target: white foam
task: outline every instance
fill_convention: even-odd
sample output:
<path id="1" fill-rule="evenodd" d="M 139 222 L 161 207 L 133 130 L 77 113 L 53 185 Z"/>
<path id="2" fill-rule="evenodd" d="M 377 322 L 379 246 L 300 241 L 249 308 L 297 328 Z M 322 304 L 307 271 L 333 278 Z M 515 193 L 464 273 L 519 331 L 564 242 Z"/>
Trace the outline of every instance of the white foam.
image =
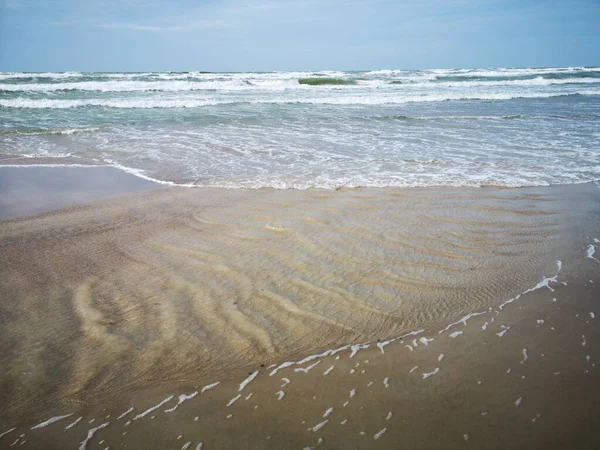
<path id="1" fill-rule="evenodd" d="M 415 371 L 419 368 L 418 364 L 417 366 L 414 366 L 409 372 L 409 373 L 413 373 Z"/>
<path id="2" fill-rule="evenodd" d="M 327 375 L 332 372 L 335 367 L 335 365 L 332 365 L 334 366 L 330 366 L 327 370 L 324 371 L 323 375 Z"/>
<path id="3" fill-rule="evenodd" d="M 455 338 L 463 334 L 463 331 L 457 331 L 452 333 L 448 336 L 451 338 Z"/>
<path id="4" fill-rule="evenodd" d="M 277 391 L 279 392 L 276 392 L 277 397 L 278 395 L 278 400 L 282 400 L 284 398 L 285 394 L 285 392 L 281 391 Z"/>
<path id="5" fill-rule="evenodd" d="M 524 362 L 528 359 L 527 350 L 528 349 L 522 349 L 523 359 L 520 363 L 520 364 L 524 364 Z"/>
<path id="6" fill-rule="evenodd" d="M 421 334 L 426 330 L 422 329 L 421 330 L 413 331 L 410 332 L 400 336 L 394 339 L 395 340 L 399 339 L 403 339 L 410 336 L 413 336 Z"/>
<path id="7" fill-rule="evenodd" d="M 325 412 L 322 417 L 325 418 L 329 416 L 334 410 L 334 407 L 329 407 L 331 408 L 328 408 Z"/>
<path id="8" fill-rule="evenodd" d="M 592 319 L 595 319 L 595 314 L 594 312 L 590 312 L 589 314 Z"/>
<path id="9" fill-rule="evenodd" d="M 72 416 L 75 413 L 70 413 L 70 414 L 52 417 L 32 427 L 31 426 L 31 430 L 40 429 L 38 428 L 43 428 L 51 424 L 64 419 Z"/>
<path id="10" fill-rule="evenodd" d="M 16 430 L 17 428 L 15 427 L 13 428 L 12 428 L 4 432 L 0 433 L 0 439 L 1 439 L 6 435 Z"/>
<path id="11" fill-rule="evenodd" d="M 526 294 L 542 288 L 547 287 L 550 291 L 554 292 L 554 289 L 550 285 L 551 282 L 557 282 L 558 275 L 551 277 L 543 277 L 541 281 L 536 285 L 532 288 L 528 289 L 515 297 L 508 300 L 504 302 L 499 305 L 499 309 L 501 310 L 507 305 L 519 299 Z"/>
<path id="12" fill-rule="evenodd" d="M 83 74 L 79 72 L 0 72 L 0 80 L 20 79 L 25 78 L 44 78 L 59 79 L 79 77 L 83 76 Z"/>
<path id="13" fill-rule="evenodd" d="M 284 387 L 292 381 L 288 378 L 282 378 L 282 381 L 284 381 L 284 385 L 283 383 L 280 387 Z"/>
<path id="14" fill-rule="evenodd" d="M 110 167 L 113 167 L 130 174 L 142 179 L 153 182 L 158 184 L 170 186 L 187 187 L 196 187 L 197 185 L 193 183 L 176 183 L 171 181 L 167 181 L 154 178 L 147 175 L 145 171 L 141 169 L 137 169 L 125 166 L 107 158 L 104 158 L 104 161 L 110 163 Z"/>
<path id="15" fill-rule="evenodd" d="M 314 363 L 304 368 L 296 368 L 295 367 L 294 372 L 300 372 L 307 373 L 322 362 L 319 360 Z"/>
<path id="16" fill-rule="evenodd" d="M 86 450 L 87 446 L 89 442 L 98 431 L 106 427 L 111 423 L 107 422 L 97 427 L 93 428 L 89 430 L 87 436 L 80 444 L 79 450 Z"/>
<path id="17" fill-rule="evenodd" d="M 393 413 L 392 412 L 388 412 L 388 413 L 385 420 L 388 421 L 392 418 Z"/>
<path id="18" fill-rule="evenodd" d="M 318 431 L 326 425 L 329 421 L 328 419 L 322 422 L 321 422 L 313 427 L 308 429 L 308 431 L 318 432 L 316 431 Z"/>
<path id="19" fill-rule="evenodd" d="M 519 397 L 515 402 L 515 406 L 519 406 L 522 403 L 523 397 Z"/>
<path id="20" fill-rule="evenodd" d="M 188 400 L 192 399 L 197 396 L 198 392 L 199 391 L 196 391 L 188 395 L 184 395 L 184 394 L 178 396 L 178 403 L 173 407 L 165 410 L 164 412 L 173 412 L 184 402 Z"/>
<path id="21" fill-rule="evenodd" d="M 424 380 L 432 376 L 437 375 L 440 371 L 440 369 L 439 368 L 435 368 L 432 372 L 427 373 L 423 373 L 422 375 L 422 379 Z"/>
<path id="22" fill-rule="evenodd" d="M 378 432 L 374 435 L 374 440 L 376 440 L 378 439 L 386 432 L 387 428 L 384 428 Z"/>
<path id="23" fill-rule="evenodd" d="M 72 428 L 78 424 L 83 418 L 83 415 L 76 419 L 76 420 L 65 427 L 65 430 L 68 430 Z"/>
<path id="24" fill-rule="evenodd" d="M 293 362 L 285 362 L 275 367 L 273 370 L 269 375 L 269 376 L 273 376 L 280 370 L 291 366 L 297 363 Z"/>
<path id="25" fill-rule="evenodd" d="M 442 330 L 438 333 L 440 334 L 444 332 L 449 330 L 450 328 L 461 324 L 465 326 L 466 326 L 467 322 L 473 317 L 474 317 L 485 314 L 489 312 L 488 310 L 484 310 L 486 311 L 476 312 L 472 312 L 466 315 L 457 321 L 452 323 L 448 325 Z"/>
<path id="26" fill-rule="evenodd" d="M 498 100 L 549 98 L 579 95 L 592 96 L 600 95 L 600 90 L 592 89 L 578 89 L 573 91 L 556 93 L 546 92 L 533 92 L 525 90 L 506 92 L 482 92 L 478 93 L 460 92 L 452 93 L 448 92 L 426 93 L 419 95 L 395 94 L 387 92 L 377 93 L 370 92 L 369 95 L 338 95 L 314 97 L 300 96 L 289 96 L 273 97 L 268 99 L 260 98 L 234 98 L 230 100 L 213 98 L 194 98 L 184 97 L 178 98 L 144 97 L 66 99 L 32 99 L 26 98 L 0 99 L 0 107 L 20 109 L 68 109 L 90 107 L 124 109 L 147 109 L 200 108 L 214 106 L 223 106 L 241 104 L 250 104 L 254 105 L 263 104 L 284 105 L 288 104 L 311 105 L 398 105 L 414 103 L 428 103 L 452 101 L 477 100 Z"/>
<path id="27" fill-rule="evenodd" d="M 203 393 L 208 390 L 212 389 L 220 384 L 220 381 L 217 381 L 217 382 L 207 385 L 202 388 L 200 392 Z"/>
<path id="28" fill-rule="evenodd" d="M 438 357 L 437 359 L 439 361 L 437 362 L 441 362 L 445 355 L 442 352 Z"/>
<path id="29" fill-rule="evenodd" d="M 239 385 L 239 387 L 238 391 L 240 391 L 240 392 L 252 381 L 258 376 L 259 372 L 260 371 L 256 371 L 252 373 Z"/>
<path id="30" fill-rule="evenodd" d="M 432 338 L 429 339 L 425 337 L 421 337 L 419 340 L 419 342 L 420 342 L 426 346 L 430 345 L 429 344 L 429 342 L 431 342 L 435 340 L 436 339 Z"/>
<path id="31" fill-rule="evenodd" d="M 351 351 L 350 358 L 352 358 L 362 349 L 366 349 L 370 347 L 370 345 L 368 344 L 355 344 L 350 346 Z"/>
<path id="32" fill-rule="evenodd" d="M 227 403 L 226 407 L 229 407 L 235 403 L 241 396 L 241 394 L 239 394 L 233 398 Z"/>
<path id="33" fill-rule="evenodd" d="M 349 398 L 353 398 L 356 394 L 356 389 L 351 389 L 353 390 L 350 390 L 349 394 Z"/>
<path id="34" fill-rule="evenodd" d="M 173 394 L 162 401 L 158 404 L 135 416 L 133 419 L 133 421 L 140 419 L 158 409 L 168 402 L 172 400 L 174 398 Z"/>
<path id="35" fill-rule="evenodd" d="M 385 353 L 384 348 L 384 347 L 388 345 L 393 341 L 389 340 L 386 340 L 388 341 L 379 342 L 376 344 L 377 346 L 380 350 L 383 355 Z"/>
<path id="36" fill-rule="evenodd" d="M 135 407 L 131 407 L 123 413 L 117 417 L 117 420 L 119 420 L 123 418 L 132 412 L 133 412 L 134 408 Z"/>
<path id="37" fill-rule="evenodd" d="M 594 260 L 600 263 L 600 261 L 596 258 L 594 257 L 595 251 L 595 247 L 593 244 L 589 244 L 589 245 L 586 252 L 586 257 L 590 259 Z"/>
<path id="38" fill-rule="evenodd" d="M 21 131 L 15 132 L 16 135 L 23 136 L 42 136 L 49 135 L 70 136 L 81 133 L 89 133 L 101 131 L 106 129 L 102 127 L 97 127 L 92 126 L 88 127 L 76 127 L 57 129 L 46 129 L 30 131 Z M 25 159 L 32 156 L 28 155 L 23 155 L 23 156 L 14 158 L 10 158 L 10 160 L 17 159 Z M 62 157 L 68 157 L 73 155 L 69 153 L 60 155 Z M 59 155 L 53 155 L 54 157 L 58 157 Z"/>
<path id="39" fill-rule="evenodd" d="M 389 386 L 389 378 L 387 377 L 383 379 L 383 383 L 385 388 L 389 388 L 390 384 Z"/>

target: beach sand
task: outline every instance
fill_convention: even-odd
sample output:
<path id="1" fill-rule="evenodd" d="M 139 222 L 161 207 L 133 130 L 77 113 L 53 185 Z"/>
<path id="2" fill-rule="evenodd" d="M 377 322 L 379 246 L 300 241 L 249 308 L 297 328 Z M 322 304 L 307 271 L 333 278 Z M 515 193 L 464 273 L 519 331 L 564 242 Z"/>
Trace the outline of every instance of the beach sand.
<path id="1" fill-rule="evenodd" d="M 275 448 L 599 448 L 600 397 L 598 373 L 600 272 L 600 188 L 593 184 L 512 189 L 480 188 L 359 189 L 291 191 L 168 188 L 126 195 L 126 183 L 116 197 L 24 218 L 31 212 L 3 203 L 2 215 L 14 218 L 0 223 L 0 402 L 0 436 L 0 448 L 23 444 L 27 448 Z M 31 190 L 13 188 L 14 199 L 36 196 Z M 31 168 L 2 168 L 19 178 Z M 98 168 L 72 169 L 85 179 Z M 55 168 L 38 169 L 50 180 Z M 70 415 L 48 424 L 45 420 Z"/>

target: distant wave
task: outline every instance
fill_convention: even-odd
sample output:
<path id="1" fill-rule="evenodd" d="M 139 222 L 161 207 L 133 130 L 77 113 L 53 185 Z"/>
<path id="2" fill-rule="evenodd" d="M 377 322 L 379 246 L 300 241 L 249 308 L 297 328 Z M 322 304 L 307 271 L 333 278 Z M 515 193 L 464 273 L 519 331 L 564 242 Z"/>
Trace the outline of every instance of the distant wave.
<path id="1" fill-rule="evenodd" d="M 600 77 L 580 78 L 555 78 L 538 76 L 534 78 L 514 79 L 497 79 L 481 78 L 477 80 L 465 79 L 458 81 L 441 81 L 437 83 L 437 86 L 455 87 L 482 87 L 505 86 L 543 86 L 569 84 L 600 84 Z"/>
<path id="2" fill-rule="evenodd" d="M 196 99 L 177 98 L 177 99 L 148 98 L 84 99 L 71 100 L 63 99 L 28 99 L 24 98 L 10 99 L 0 99 L 0 107 L 7 108 L 48 109 L 62 109 L 88 107 L 128 108 L 194 108 L 212 106 L 239 104 L 309 104 L 354 105 L 400 104 L 410 103 L 476 100 L 498 101 L 525 98 L 533 99 L 538 98 L 567 97 L 582 95 L 594 96 L 600 94 L 600 90 L 583 90 L 577 92 L 565 93 L 531 92 L 472 93 L 441 94 L 437 93 L 426 95 L 366 95 L 319 97 L 308 98 L 287 96 L 269 99 L 255 99 L 246 101 L 236 100 Z"/>
<path id="3" fill-rule="evenodd" d="M 578 74 L 582 72 L 600 72 L 600 67 L 567 67 L 565 68 L 501 68 L 479 69 L 433 69 L 425 72 L 430 72 L 440 76 L 446 75 L 451 76 L 469 76 L 492 77 L 511 77 L 526 76 L 557 73 L 568 74 Z"/>
<path id="4" fill-rule="evenodd" d="M 459 77 L 451 77 L 454 81 L 438 81 L 430 79 L 419 80 L 415 78 L 383 80 L 378 79 L 314 77 L 294 79 L 285 78 L 277 79 L 234 79 L 203 81 L 197 81 L 168 80 L 163 81 L 135 80 L 120 80 L 109 78 L 102 80 L 53 83 L 22 83 L 14 84 L 0 83 L 0 92 L 58 92 L 81 91 L 112 92 L 150 92 L 155 91 L 174 92 L 197 91 L 280 91 L 284 90 L 308 88 L 312 86 L 344 86 L 352 89 L 358 87 L 365 88 L 376 87 L 381 84 L 396 85 L 410 85 L 416 88 L 420 84 L 426 85 L 434 83 L 436 87 L 445 88 L 461 87 L 465 88 L 476 87 L 498 87 L 507 86 L 522 87 L 579 84 L 600 84 L 600 71 L 598 77 L 580 78 L 548 78 L 540 76 L 526 79 L 508 79 L 494 80 L 486 78 L 456 80 Z"/>
<path id="5" fill-rule="evenodd" d="M 250 91 L 257 90 L 276 91 L 307 88 L 311 86 L 326 85 L 338 85 L 349 86 L 357 84 L 356 80 L 346 79 L 321 78 L 281 79 L 246 79 L 237 78 L 221 80 L 201 81 L 197 80 L 193 81 L 171 80 L 162 81 L 142 80 L 114 80 L 110 79 L 102 80 L 55 83 L 28 83 L 12 84 L 0 83 L 0 92 L 58 92 L 81 91 L 114 92 L 149 92 L 156 91 L 173 92 L 196 91 Z"/>
<path id="6" fill-rule="evenodd" d="M 500 68 L 478 69 L 422 69 L 418 70 L 398 69 L 391 69 L 346 72 L 338 71 L 303 72 L 299 71 L 289 72 L 212 72 L 200 71 L 178 72 L 0 72 L 0 80 L 43 78 L 60 80 L 70 78 L 152 78 L 168 80 L 170 79 L 209 78 L 225 77 L 230 78 L 242 77 L 265 78 L 291 77 L 295 78 L 314 77 L 321 77 L 342 78 L 346 76 L 367 76 L 371 77 L 404 76 L 453 76 L 476 77 L 512 77 L 546 75 L 567 75 L 584 76 L 600 72 L 600 67 L 582 67 L 532 68 Z"/>
<path id="7" fill-rule="evenodd" d="M 84 75 L 80 72 L 27 72 L 2 72 L 0 75 L 0 80 L 14 79 L 25 78 L 43 78 L 60 79 L 67 78 L 80 77 Z"/>
<path id="8" fill-rule="evenodd" d="M 78 82 L 56 83 L 4 84 L 0 83 L 0 92 L 36 92 L 79 91 L 118 92 L 153 91 L 176 91 L 213 90 L 220 88 L 229 89 L 235 89 L 236 85 L 232 82 L 209 82 L 171 81 L 140 81 L 122 80 L 114 81 L 109 79 L 104 81 L 84 81 Z M 238 88 L 243 88 L 247 89 L 248 85 L 239 85 Z"/>
<path id="9" fill-rule="evenodd" d="M 336 78 L 327 78 L 313 77 L 311 78 L 302 78 L 298 79 L 298 83 L 302 85 L 310 85 L 314 86 L 327 85 L 354 85 L 358 82 L 354 79 Z"/>

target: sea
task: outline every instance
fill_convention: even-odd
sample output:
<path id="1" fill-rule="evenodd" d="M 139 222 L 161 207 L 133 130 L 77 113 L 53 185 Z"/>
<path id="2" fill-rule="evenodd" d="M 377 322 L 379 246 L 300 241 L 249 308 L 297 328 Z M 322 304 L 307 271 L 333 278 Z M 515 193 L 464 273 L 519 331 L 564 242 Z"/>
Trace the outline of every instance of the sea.
<path id="1" fill-rule="evenodd" d="M 59 73 L 0 73 L 0 165 L 109 165 L 160 183 L 200 187 L 302 189 L 316 188 L 412 186 L 532 186 L 580 183 L 600 179 L 600 67 L 563 67 L 559 68 L 525 68 L 229 73 L 186 72 L 106 73 L 63 72 Z"/>

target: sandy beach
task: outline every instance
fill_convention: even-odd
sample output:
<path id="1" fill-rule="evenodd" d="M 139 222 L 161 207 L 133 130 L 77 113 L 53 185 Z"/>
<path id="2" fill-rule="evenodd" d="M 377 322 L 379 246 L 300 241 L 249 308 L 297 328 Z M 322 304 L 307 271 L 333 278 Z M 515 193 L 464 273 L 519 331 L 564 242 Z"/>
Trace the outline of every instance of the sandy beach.
<path id="1" fill-rule="evenodd" d="M 600 190 L 597 183 L 525 188 L 381 188 L 285 190 L 162 187 L 111 168 L 34 168 L 0 167 L 0 299 L 0 447 L 57 449 L 72 448 L 282 449 L 501 448 L 599 448 L 600 385 L 596 363 L 600 348 L 600 288 Z"/>

